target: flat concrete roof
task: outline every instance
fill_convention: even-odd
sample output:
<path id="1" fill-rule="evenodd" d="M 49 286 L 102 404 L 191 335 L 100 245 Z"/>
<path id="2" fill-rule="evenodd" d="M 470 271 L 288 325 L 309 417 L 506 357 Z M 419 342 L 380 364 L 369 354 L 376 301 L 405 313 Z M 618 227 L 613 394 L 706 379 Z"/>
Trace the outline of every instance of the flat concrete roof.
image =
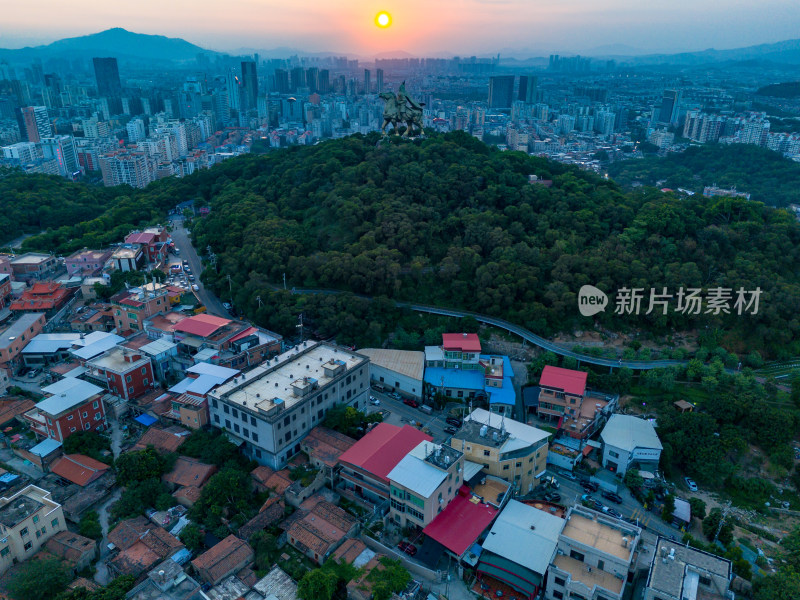
<path id="1" fill-rule="evenodd" d="M 597 519 L 589 518 L 578 512 L 573 508 L 568 515 L 566 524 L 562 532 L 562 537 L 568 538 L 586 546 L 590 547 L 624 561 L 630 562 L 638 533 L 636 527 L 628 526 L 628 534 L 621 528 L 614 527 L 604 521 L 604 517 L 599 513 L 590 512 L 597 515 Z M 627 543 L 623 542 L 623 538 L 627 538 Z"/>
<path id="2" fill-rule="evenodd" d="M 556 555 L 552 563 L 560 570 L 570 573 L 571 579 L 579 582 L 583 584 L 590 590 L 597 586 L 615 594 L 620 594 L 622 590 L 625 580 L 616 577 L 610 573 L 604 571 L 597 568 L 593 568 L 589 572 L 585 563 L 577 560 L 565 555 Z"/>
<path id="3" fill-rule="evenodd" d="M 330 344 L 309 341 L 306 348 L 294 348 L 246 372 L 216 389 L 211 395 L 218 398 L 225 396 L 225 401 L 270 412 L 276 405 L 283 403 L 287 409 L 303 401 L 308 396 L 299 396 L 294 394 L 293 386 L 315 386 L 322 388 L 334 379 L 325 374 L 325 366 L 344 366 L 346 372 L 366 364 L 368 359 L 360 355 Z"/>

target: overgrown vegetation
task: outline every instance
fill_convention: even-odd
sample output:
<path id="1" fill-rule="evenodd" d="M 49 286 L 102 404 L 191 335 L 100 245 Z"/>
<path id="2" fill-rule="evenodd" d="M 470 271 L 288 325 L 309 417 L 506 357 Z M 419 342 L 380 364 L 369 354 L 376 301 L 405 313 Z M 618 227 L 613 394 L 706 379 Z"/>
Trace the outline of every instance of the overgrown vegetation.
<path id="1" fill-rule="evenodd" d="M 96 460 L 109 464 L 113 463 L 113 458 L 110 453 L 111 448 L 109 439 L 93 431 L 77 431 L 65 439 L 63 443 L 63 449 L 65 454 L 82 454 L 90 457 Z"/>

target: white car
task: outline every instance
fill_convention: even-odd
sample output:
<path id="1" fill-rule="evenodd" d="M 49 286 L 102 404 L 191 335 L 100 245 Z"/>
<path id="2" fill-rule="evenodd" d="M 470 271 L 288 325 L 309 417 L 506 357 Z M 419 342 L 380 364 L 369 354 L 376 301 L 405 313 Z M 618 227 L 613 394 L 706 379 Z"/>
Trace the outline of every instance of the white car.
<path id="1" fill-rule="evenodd" d="M 223 302 L 222 304 L 225 309 L 227 310 L 231 310 L 232 306 L 231 304 L 227 302 Z"/>
<path id="2" fill-rule="evenodd" d="M 194 284 L 191 286 L 193 291 L 199 291 L 199 286 L 196 284 Z"/>
<path id="3" fill-rule="evenodd" d="M 380 400 L 374 397 L 375 396 L 370 396 L 370 404 L 377 406 L 381 405 L 380 404 Z"/>
<path id="4" fill-rule="evenodd" d="M 694 492 L 698 491 L 698 487 L 695 481 L 688 477 L 685 477 L 684 480 L 687 486 L 690 491 Z"/>

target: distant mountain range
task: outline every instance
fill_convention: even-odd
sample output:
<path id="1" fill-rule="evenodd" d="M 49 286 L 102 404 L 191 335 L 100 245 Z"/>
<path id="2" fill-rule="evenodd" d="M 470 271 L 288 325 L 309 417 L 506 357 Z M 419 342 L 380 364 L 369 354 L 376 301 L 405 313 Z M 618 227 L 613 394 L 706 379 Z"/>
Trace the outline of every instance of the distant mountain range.
<path id="1" fill-rule="evenodd" d="M 263 58 L 287 58 L 292 55 L 309 56 L 346 56 L 363 60 L 372 60 L 376 58 L 404 58 L 416 56 L 401 50 L 386 52 L 370 57 L 365 57 L 343 52 L 305 52 L 296 48 L 283 47 L 268 49 L 242 48 L 233 53 L 221 52 L 205 49 L 182 39 L 136 33 L 120 28 L 114 28 L 99 33 L 60 40 L 47 45 L 17 49 L 0 49 L 0 60 L 11 62 L 28 62 L 34 59 L 63 58 L 89 58 L 97 56 L 114 56 L 124 61 L 156 63 L 193 61 L 199 54 L 214 55 L 250 55 L 257 53 Z M 617 44 L 599 47 L 581 54 L 600 59 L 614 59 L 620 62 L 635 65 L 670 64 L 680 66 L 689 66 L 718 63 L 751 61 L 795 65 L 800 65 L 800 38 L 769 44 L 764 44 L 735 49 L 723 50 L 708 49 L 702 51 L 671 54 L 642 54 L 640 49 Z M 517 64 L 541 65 L 547 57 L 538 55 L 538 51 L 505 49 L 500 53 L 505 64 Z M 450 53 L 437 53 L 436 56 L 444 56 Z"/>

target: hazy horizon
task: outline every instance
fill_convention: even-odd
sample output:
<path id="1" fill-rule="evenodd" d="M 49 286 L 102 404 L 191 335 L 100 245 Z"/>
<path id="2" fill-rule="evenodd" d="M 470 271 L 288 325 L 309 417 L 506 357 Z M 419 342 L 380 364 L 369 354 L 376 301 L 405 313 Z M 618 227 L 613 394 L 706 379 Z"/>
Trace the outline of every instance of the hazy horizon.
<path id="1" fill-rule="evenodd" d="M 306 52 L 328 52 L 367 55 L 403 51 L 416 55 L 457 54 L 584 52 L 604 47 L 626 47 L 626 53 L 675 53 L 713 48 L 721 50 L 775 42 L 800 37 L 800 2 L 789 0 L 767 0 L 757 5 L 741 0 L 729 0 L 722 6 L 714 0 L 661 0 L 644 6 L 636 0 L 607 0 L 602 8 L 588 0 L 565 0 L 557 7 L 523 0 L 441 0 L 433 5 L 422 0 L 379 2 L 367 0 L 321 5 L 310 0 L 298 0 L 291 5 L 275 0 L 230 0 L 224 4 L 140 1 L 132 14 L 129 6 L 104 3 L 102 11 L 90 0 L 73 0 L 66 15 L 61 2 L 43 0 L 4 16 L 4 26 L 0 28 L 0 48 L 44 45 L 63 38 L 78 37 L 118 26 L 134 32 L 181 38 L 209 50 L 232 52 L 247 48 L 262 50 L 280 47 L 298 48 Z M 375 27 L 374 16 L 383 9 L 393 16 L 392 26 L 385 30 Z"/>

